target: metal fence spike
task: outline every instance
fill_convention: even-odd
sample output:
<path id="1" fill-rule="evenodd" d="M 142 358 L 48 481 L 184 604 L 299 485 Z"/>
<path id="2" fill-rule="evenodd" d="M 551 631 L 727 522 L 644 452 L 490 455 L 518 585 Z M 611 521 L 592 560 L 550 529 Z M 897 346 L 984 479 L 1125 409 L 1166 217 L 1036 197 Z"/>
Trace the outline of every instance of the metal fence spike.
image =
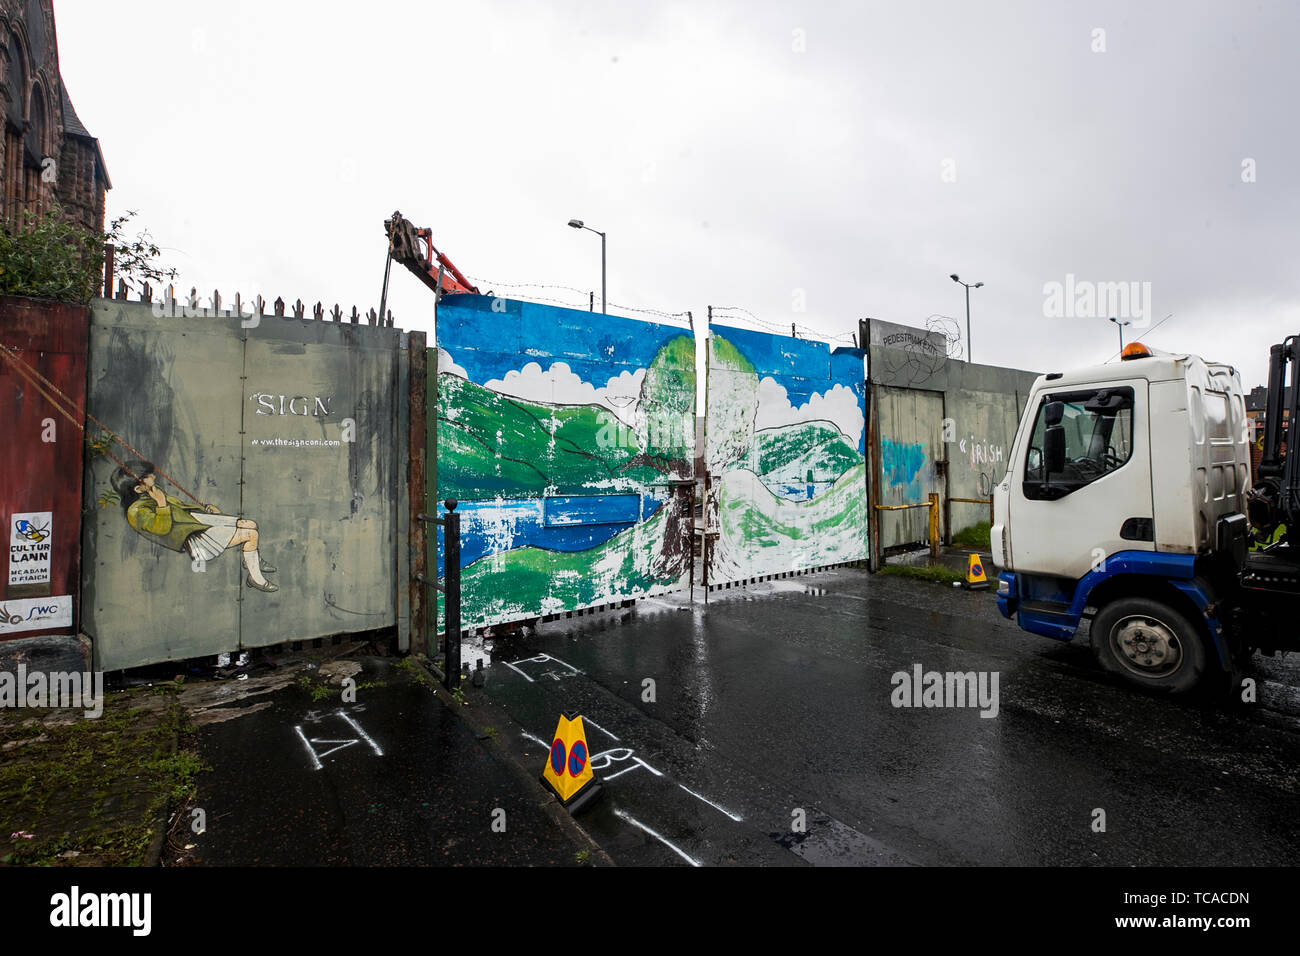
<path id="1" fill-rule="evenodd" d="M 293 308 L 293 313 L 295 317 L 300 319 L 304 317 L 305 307 L 301 299 L 297 299 Z"/>
<path id="2" fill-rule="evenodd" d="M 275 315 L 278 317 L 284 317 L 285 313 L 285 304 L 283 298 L 278 296 L 274 303 Z"/>

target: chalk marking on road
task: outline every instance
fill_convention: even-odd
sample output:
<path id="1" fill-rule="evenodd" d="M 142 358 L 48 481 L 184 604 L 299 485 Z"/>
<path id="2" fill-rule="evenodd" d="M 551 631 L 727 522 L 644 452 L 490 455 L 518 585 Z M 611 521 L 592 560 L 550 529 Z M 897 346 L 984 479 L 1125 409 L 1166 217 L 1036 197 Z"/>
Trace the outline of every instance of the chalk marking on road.
<path id="1" fill-rule="evenodd" d="M 655 838 L 675 852 L 693 866 L 698 867 L 704 866 L 701 862 L 696 860 L 655 831 L 620 809 L 615 809 L 615 814 L 622 819 L 632 824 Z"/>
<path id="2" fill-rule="evenodd" d="M 735 814 L 682 784 L 678 782 L 678 786 L 689 794 L 704 802 L 736 822 L 743 822 L 743 818 L 739 815 Z"/>
<path id="3" fill-rule="evenodd" d="M 583 718 L 584 722 L 590 724 L 597 729 L 611 738 L 616 741 L 620 741 L 620 738 L 610 732 L 598 724 L 590 718 L 584 716 Z"/>
<path id="4" fill-rule="evenodd" d="M 340 709 L 337 711 L 337 715 L 349 724 L 371 747 L 377 756 L 383 756 L 383 751 L 355 720 Z"/>
<path id="5" fill-rule="evenodd" d="M 310 756 L 315 766 L 314 769 L 318 770 L 322 769 L 322 765 L 313 748 L 306 737 L 300 725 L 296 725 L 295 729 L 307 749 Z"/>
<path id="6" fill-rule="evenodd" d="M 575 673 L 582 673 L 579 669 L 568 663 L 560 659 L 547 654 L 542 654 L 541 657 L 548 661 L 555 661 L 567 667 Z"/>
<path id="7" fill-rule="evenodd" d="M 549 749 L 551 744 L 525 731 L 521 731 L 522 736 L 537 743 L 543 747 Z"/>
<path id="8" fill-rule="evenodd" d="M 631 759 L 633 763 L 647 769 L 656 776 L 663 777 L 662 773 L 638 757 L 633 756 L 634 752 L 631 748 L 621 747 L 597 753 L 590 758 L 590 765 L 593 770 L 602 770 L 608 767 L 612 763 Z M 601 779 L 608 781 L 637 768 L 636 766 L 630 766 L 612 775 Z M 613 756 L 620 753 L 622 756 Z"/>
<path id="9" fill-rule="evenodd" d="M 508 661 L 500 661 L 525 678 L 529 682 L 534 682 L 534 679 L 522 670 L 510 662 Z"/>
<path id="10" fill-rule="evenodd" d="M 638 768 L 635 766 L 630 766 L 616 773 L 603 778 L 606 782 L 615 779 L 620 776 Z"/>

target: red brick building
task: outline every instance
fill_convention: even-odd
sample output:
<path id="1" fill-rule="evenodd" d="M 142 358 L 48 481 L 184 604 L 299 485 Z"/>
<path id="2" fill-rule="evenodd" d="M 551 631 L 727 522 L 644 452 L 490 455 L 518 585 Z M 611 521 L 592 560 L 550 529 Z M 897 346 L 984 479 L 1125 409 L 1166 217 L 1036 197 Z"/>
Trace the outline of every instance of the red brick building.
<path id="1" fill-rule="evenodd" d="M 99 232 L 104 230 L 105 192 L 112 187 L 98 140 L 83 126 L 74 109 L 60 73 L 52 0 L 0 0 L 0 85 L 3 89 L 4 135 L 0 150 L 0 221 L 7 227 L 21 221 L 23 211 L 40 214 L 57 202 L 70 220 Z"/>

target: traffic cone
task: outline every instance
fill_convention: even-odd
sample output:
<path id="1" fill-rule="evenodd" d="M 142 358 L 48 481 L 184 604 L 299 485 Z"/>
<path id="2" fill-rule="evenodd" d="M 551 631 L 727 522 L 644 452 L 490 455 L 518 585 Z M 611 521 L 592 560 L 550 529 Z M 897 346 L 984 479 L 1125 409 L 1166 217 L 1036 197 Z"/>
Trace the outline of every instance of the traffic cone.
<path id="1" fill-rule="evenodd" d="M 968 567 L 965 579 L 965 587 L 970 590 L 979 590 L 988 589 L 989 585 L 980 555 L 971 553 L 968 557 Z"/>
<path id="2" fill-rule="evenodd" d="M 590 765 L 590 755 L 581 716 L 575 713 L 560 716 L 546 764 L 540 779 L 544 786 L 554 794 L 571 814 L 575 814 L 600 795 L 602 788 Z"/>

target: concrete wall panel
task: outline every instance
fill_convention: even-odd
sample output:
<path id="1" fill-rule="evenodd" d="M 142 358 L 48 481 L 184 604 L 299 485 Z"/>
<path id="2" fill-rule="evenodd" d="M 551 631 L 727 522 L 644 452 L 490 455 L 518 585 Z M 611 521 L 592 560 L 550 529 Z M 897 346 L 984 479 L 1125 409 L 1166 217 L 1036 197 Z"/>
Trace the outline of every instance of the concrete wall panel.
<path id="1" fill-rule="evenodd" d="M 395 625 L 397 501 L 404 472 L 405 440 L 397 435 L 400 330 L 270 316 L 246 327 L 238 315 L 187 316 L 147 304 L 97 299 L 91 318 L 89 412 L 174 482 L 156 481 L 170 500 L 165 510 L 145 501 L 133 518 L 129 506 L 142 497 L 108 456 L 90 458 L 84 498 L 92 512 L 85 529 L 84 630 L 92 638 L 97 665 L 108 670 Z M 109 449 L 141 478 L 135 455 L 112 443 Z M 211 522 L 213 527 L 186 535 L 187 521 Z M 257 534 L 256 560 L 249 549 L 252 530 Z M 172 531 L 158 524 L 164 511 Z"/>

